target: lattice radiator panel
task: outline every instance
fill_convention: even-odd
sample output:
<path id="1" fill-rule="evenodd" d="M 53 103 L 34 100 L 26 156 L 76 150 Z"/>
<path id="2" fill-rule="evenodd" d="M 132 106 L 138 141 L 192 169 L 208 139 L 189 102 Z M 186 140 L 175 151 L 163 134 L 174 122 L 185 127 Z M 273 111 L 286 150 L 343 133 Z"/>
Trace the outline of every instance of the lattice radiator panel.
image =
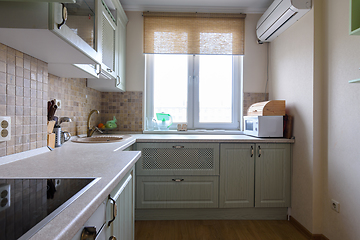
<path id="1" fill-rule="evenodd" d="M 143 148 L 142 151 L 142 169 L 147 170 L 162 170 L 160 169 L 169 170 L 173 169 L 176 170 L 189 170 L 193 169 L 210 170 L 214 169 L 214 148 L 185 148 L 181 149 L 167 148 Z"/>

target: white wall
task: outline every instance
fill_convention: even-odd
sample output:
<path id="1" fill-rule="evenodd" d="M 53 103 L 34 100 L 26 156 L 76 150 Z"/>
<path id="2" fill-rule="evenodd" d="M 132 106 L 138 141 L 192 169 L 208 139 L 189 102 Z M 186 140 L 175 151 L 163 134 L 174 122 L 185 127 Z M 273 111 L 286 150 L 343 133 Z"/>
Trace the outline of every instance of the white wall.
<path id="1" fill-rule="evenodd" d="M 327 106 L 328 110 L 327 117 L 328 135 L 327 166 L 325 178 L 325 182 L 326 186 L 324 200 L 324 234 L 332 240 L 343 239 L 354 240 L 360 238 L 360 230 L 359 226 L 360 218 L 360 209 L 359 205 L 360 193 L 360 189 L 359 185 L 360 181 L 360 123 L 360 83 L 354 84 L 348 84 L 349 80 L 360 78 L 360 36 L 349 36 L 349 1 L 327 0 L 324 8 L 326 12 L 325 17 L 325 54 L 327 61 L 325 61 L 327 85 L 323 87 L 327 88 Z M 330 200 L 333 198 L 341 203 L 340 213 L 336 213 L 330 209 Z"/>
<path id="2" fill-rule="evenodd" d="M 145 58 L 143 52 L 143 21 L 142 12 L 137 12 L 128 11 L 126 14 L 129 20 L 127 27 L 127 36 L 126 69 L 126 91 L 144 91 L 144 80 Z"/>
<path id="3" fill-rule="evenodd" d="M 245 52 L 243 66 L 244 70 L 243 75 L 244 82 L 243 84 L 244 88 L 244 92 L 259 93 L 265 92 L 265 88 L 267 76 L 267 51 L 268 43 L 262 44 L 258 44 L 255 30 L 258 19 L 261 17 L 261 14 L 247 14 L 245 21 Z"/>
<path id="4" fill-rule="evenodd" d="M 358 205 L 360 194 L 359 186 L 360 174 L 359 122 L 360 118 L 360 84 L 348 84 L 349 80 L 360 78 L 360 36 L 349 36 L 349 1 L 327 0 L 313 0 L 314 8 L 300 20 L 271 43 L 271 85 L 270 94 L 271 98 L 286 98 L 290 112 L 295 114 L 294 134 L 296 138 L 293 155 L 292 216 L 313 233 L 321 233 L 331 240 L 354 240 L 359 239 L 360 233 L 359 223 L 360 219 L 360 209 Z M 332 198 L 339 201 L 341 205 L 339 214 L 330 208 Z"/>
<path id="5" fill-rule="evenodd" d="M 245 21 L 245 45 L 244 68 L 244 92 L 265 92 L 266 76 L 266 64 L 267 44 L 260 45 L 256 43 L 255 27 L 257 22 L 261 15 L 257 14 L 247 14 Z M 126 91 L 144 91 L 144 74 L 145 58 L 143 52 L 143 21 L 142 12 L 134 11 L 127 11 L 126 14 L 129 20 L 127 27 L 127 54 L 126 58 L 127 62 L 126 73 Z"/>
<path id="6" fill-rule="evenodd" d="M 294 125 L 293 134 L 296 138 L 293 148 L 292 180 L 291 211 L 291 215 L 298 221 L 306 227 L 309 231 L 313 230 L 312 212 L 313 208 L 312 204 L 313 196 L 312 192 L 313 174 L 313 91 L 313 31 L 314 15 L 312 10 L 283 33 L 270 44 L 270 87 L 269 91 L 270 95 L 270 99 L 282 99 L 286 100 L 286 112 L 294 117 Z"/>

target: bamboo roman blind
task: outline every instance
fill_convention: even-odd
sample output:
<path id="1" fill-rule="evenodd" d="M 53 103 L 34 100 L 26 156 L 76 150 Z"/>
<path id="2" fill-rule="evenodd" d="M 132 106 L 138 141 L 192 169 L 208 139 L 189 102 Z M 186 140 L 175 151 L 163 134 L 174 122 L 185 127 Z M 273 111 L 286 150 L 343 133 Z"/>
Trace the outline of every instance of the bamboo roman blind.
<path id="1" fill-rule="evenodd" d="M 244 20 L 246 15 L 242 14 L 197 13 L 171 13 L 149 12 L 144 12 L 144 53 L 152 54 L 154 53 L 189 54 L 203 54 L 244 55 Z"/>

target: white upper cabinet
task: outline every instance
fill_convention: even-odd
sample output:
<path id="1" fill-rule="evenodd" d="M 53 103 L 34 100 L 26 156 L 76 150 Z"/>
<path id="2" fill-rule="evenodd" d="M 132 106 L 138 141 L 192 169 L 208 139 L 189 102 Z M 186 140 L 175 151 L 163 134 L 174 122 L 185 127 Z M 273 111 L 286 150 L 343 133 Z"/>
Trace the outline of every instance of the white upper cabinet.
<path id="1" fill-rule="evenodd" d="M 21 2 L 54 2 L 69 3 L 74 3 L 77 1 L 75 0 L 9 0 L 7 1 L 11 1 L 16 2 L 14 1 Z M 6 0 L 2 0 L 5 1 L 6 1 Z"/>
<path id="2" fill-rule="evenodd" d="M 48 63 L 48 72 L 60 77 L 83 78 L 101 78 L 112 79 L 115 87 L 115 81 L 118 75 L 118 59 L 117 55 L 118 41 L 118 11 L 119 7 L 123 11 L 119 2 L 115 0 L 67 0 L 61 3 L 50 1 L 19 1 L 0 1 L 0 42 L 25 53 Z"/>
<path id="3" fill-rule="evenodd" d="M 125 86 L 126 78 L 125 80 L 126 74 L 126 27 L 128 20 L 122 8 L 118 10 L 118 32 L 117 36 L 118 38 L 117 45 L 118 43 L 117 50 L 117 73 L 116 86 L 119 90 L 124 91 L 126 91 Z"/>
<path id="4" fill-rule="evenodd" d="M 89 78 L 87 81 L 87 86 L 94 89 L 104 92 L 120 92 L 125 91 L 125 87 L 126 51 L 126 26 L 128 22 L 128 19 L 122 7 L 118 1 L 108 2 L 111 0 L 105 0 L 105 2 L 108 7 L 107 12 L 102 14 L 105 16 L 109 11 L 116 20 L 116 28 L 111 27 L 112 24 L 105 18 L 103 23 L 108 26 L 103 28 L 103 33 L 107 32 L 107 39 L 102 43 L 104 44 L 102 57 L 103 55 L 102 73 L 99 78 Z M 103 56 L 107 56 L 105 60 Z M 114 39 L 114 45 L 112 44 Z"/>

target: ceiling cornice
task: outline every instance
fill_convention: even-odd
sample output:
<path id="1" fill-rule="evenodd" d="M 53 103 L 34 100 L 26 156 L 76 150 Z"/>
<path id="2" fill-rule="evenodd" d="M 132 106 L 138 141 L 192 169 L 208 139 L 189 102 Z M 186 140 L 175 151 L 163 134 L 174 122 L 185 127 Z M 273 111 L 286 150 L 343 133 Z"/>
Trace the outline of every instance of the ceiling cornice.
<path id="1" fill-rule="evenodd" d="M 167 12 L 201 12 L 222 13 L 235 13 L 256 14 L 261 14 L 265 12 L 266 8 L 262 9 L 256 8 L 250 8 L 218 7 L 206 7 L 198 6 L 200 7 L 193 6 L 189 7 L 177 6 L 140 6 L 126 5 L 122 5 L 123 9 L 126 11 L 146 11 Z"/>

